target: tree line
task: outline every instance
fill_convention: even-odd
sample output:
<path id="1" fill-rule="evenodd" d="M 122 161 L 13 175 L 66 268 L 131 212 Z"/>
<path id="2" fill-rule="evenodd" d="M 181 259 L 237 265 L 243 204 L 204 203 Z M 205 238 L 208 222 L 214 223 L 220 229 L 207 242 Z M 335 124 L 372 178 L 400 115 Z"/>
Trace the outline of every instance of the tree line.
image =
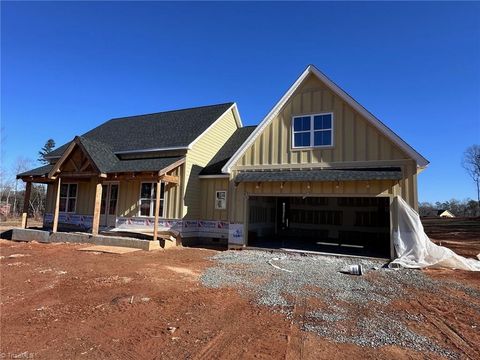
<path id="1" fill-rule="evenodd" d="M 448 210 L 453 214 L 458 217 L 476 217 L 480 216 L 480 213 L 478 203 L 476 200 L 468 199 L 462 200 L 453 199 L 443 202 L 437 202 L 433 203 L 427 202 L 423 202 L 419 203 L 419 214 L 421 217 L 430 216 L 435 216 L 438 210 Z"/>
<path id="2" fill-rule="evenodd" d="M 18 217 L 23 211 L 24 205 L 25 185 L 22 180 L 17 179 L 16 175 L 35 167 L 35 163 L 30 159 L 22 157 L 18 157 L 15 161 L 10 171 L 8 171 L 2 167 L 0 169 L 0 219 L 4 220 L 8 217 Z M 46 194 L 46 185 L 32 183 L 30 199 L 28 208 L 29 215 L 39 219 L 45 212 Z M 46 157 L 55 147 L 55 140 L 49 139 L 38 153 L 39 156 L 37 160 L 41 164 L 45 165 L 49 163 Z"/>
<path id="3" fill-rule="evenodd" d="M 461 164 L 476 185 L 477 201 L 471 199 L 461 200 L 453 199 L 449 201 L 432 203 L 426 202 L 419 203 L 419 210 L 420 216 L 429 216 L 434 214 L 438 210 L 448 210 L 456 216 L 469 217 L 475 217 L 480 216 L 480 145 L 475 144 L 467 148 L 464 153 Z M 28 170 L 34 166 L 34 162 L 28 158 L 19 157 L 15 162 L 12 169 L 7 172 L 2 166 L 0 169 L 0 217 L 3 221 L 7 216 L 19 216 L 23 210 L 23 205 L 25 189 L 25 185 L 22 180 L 16 179 L 16 175 Z M 32 184 L 32 187 L 29 206 L 29 214 L 35 217 L 42 217 L 45 209 L 46 195 L 46 185 L 42 184 Z M 38 162 L 44 165 L 49 163 L 46 157 L 55 147 L 55 140 L 49 139 L 38 153 Z"/>

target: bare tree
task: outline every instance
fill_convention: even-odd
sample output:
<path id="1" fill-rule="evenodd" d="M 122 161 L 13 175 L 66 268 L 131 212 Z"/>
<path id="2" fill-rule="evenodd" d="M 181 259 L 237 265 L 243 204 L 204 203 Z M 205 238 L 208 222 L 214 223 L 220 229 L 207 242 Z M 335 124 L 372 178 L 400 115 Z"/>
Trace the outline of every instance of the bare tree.
<path id="1" fill-rule="evenodd" d="M 466 149 L 462 161 L 462 165 L 469 175 L 472 178 L 476 185 L 477 193 L 477 203 L 480 210 L 480 145 L 474 144 Z"/>
<path id="2" fill-rule="evenodd" d="M 13 167 L 13 171 L 15 178 L 14 193 L 13 210 L 13 214 L 17 215 L 18 211 L 18 205 L 19 179 L 16 178 L 16 174 L 17 175 L 28 170 L 32 163 L 32 160 L 22 157 L 18 157 L 15 162 Z"/>

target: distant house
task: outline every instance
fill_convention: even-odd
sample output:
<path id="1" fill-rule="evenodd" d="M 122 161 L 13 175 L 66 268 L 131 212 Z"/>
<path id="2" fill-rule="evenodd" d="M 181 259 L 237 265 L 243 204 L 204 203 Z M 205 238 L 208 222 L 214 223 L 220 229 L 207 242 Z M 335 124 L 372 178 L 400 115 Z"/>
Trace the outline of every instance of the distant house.
<path id="1" fill-rule="evenodd" d="M 421 214 L 422 217 L 425 218 L 439 218 L 437 217 L 446 218 L 453 218 L 456 216 L 449 211 L 450 210 L 443 209 L 439 210 L 433 209 L 427 209 L 429 210 L 424 210 Z"/>
<path id="2" fill-rule="evenodd" d="M 455 218 L 455 215 L 453 214 L 448 210 L 438 210 L 436 215 L 439 217 L 444 218 Z"/>
<path id="3" fill-rule="evenodd" d="M 27 183 L 26 198 L 32 183 L 47 183 L 48 189 L 44 226 L 52 228 L 55 233 L 61 226 L 74 225 L 98 235 L 99 230 L 112 228 L 137 229 L 141 227 L 155 238 L 158 229 L 172 228 L 179 232 L 182 242 L 221 240 L 231 248 L 244 246 L 293 248 L 329 252 L 352 252 L 364 255 L 393 257 L 392 232 L 395 210 L 392 204 L 395 196 L 401 196 L 413 209 L 418 209 L 417 177 L 429 162 L 389 128 L 311 64 L 293 84 L 258 126 L 243 126 L 236 104 L 230 103 L 113 119 L 59 147 L 48 156 L 49 164 L 17 175 Z"/>

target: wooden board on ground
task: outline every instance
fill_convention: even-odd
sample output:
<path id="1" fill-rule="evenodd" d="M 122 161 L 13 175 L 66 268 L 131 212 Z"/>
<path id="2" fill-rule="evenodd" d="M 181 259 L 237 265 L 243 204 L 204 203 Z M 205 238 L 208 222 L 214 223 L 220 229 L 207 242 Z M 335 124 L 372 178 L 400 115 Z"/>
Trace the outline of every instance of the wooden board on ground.
<path id="1" fill-rule="evenodd" d="M 82 251 L 89 251 L 100 252 L 116 254 L 122 254 L 129 253 L 141 250 L 141 249 L 123 247 L 96 245 L 88 247 L 79 249 L 77 250 Z"/>

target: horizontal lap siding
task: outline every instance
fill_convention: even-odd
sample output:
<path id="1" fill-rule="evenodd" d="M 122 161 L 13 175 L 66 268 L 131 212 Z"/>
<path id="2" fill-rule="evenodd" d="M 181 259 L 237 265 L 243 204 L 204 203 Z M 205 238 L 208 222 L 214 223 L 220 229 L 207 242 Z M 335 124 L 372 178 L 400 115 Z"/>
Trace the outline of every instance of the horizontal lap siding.
<path id="1" fill-rule="evenodd" d="M 230 110 L 219 119 L 211 129 L 205 134 L 194 144 L 192 149 L 188 151 L 186 160 L 185 171 L 185 179 L 183 216 L 188 219 L 199 219 L 201 215 L 201 181 L 198 177 L 199 173 L 208 163 L 234 132 L 237 128 L 237 124 L 232 110 Z"/>

